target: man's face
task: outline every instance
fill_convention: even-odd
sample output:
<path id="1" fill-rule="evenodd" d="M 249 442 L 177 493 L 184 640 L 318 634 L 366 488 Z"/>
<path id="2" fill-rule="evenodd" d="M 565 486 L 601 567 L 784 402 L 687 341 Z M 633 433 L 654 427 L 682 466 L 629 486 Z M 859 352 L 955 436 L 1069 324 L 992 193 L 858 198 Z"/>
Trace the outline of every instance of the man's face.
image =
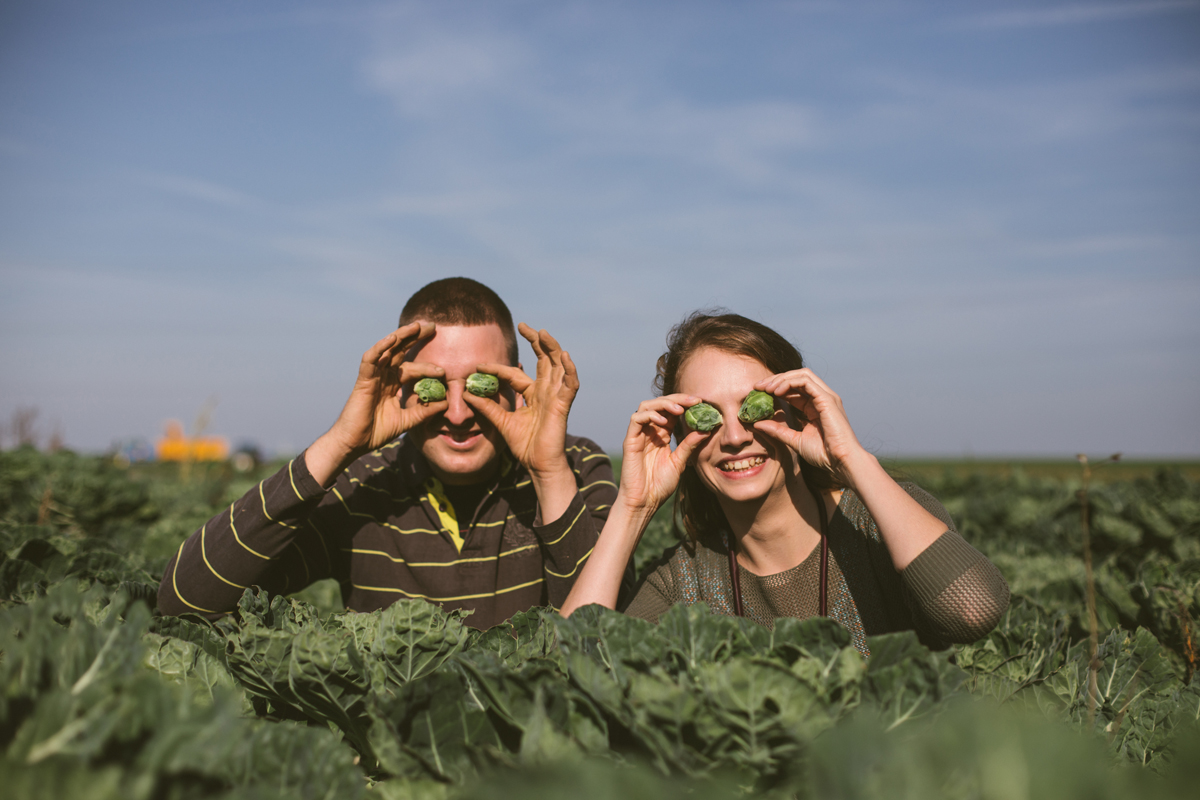
<path id="1" fill-rule="evenodd" d="M 507 343 L 499 325 L 463 326 L 437 324 L 435 336 L 411 354 L 411 360 L 434 363 L 444 369 L 449 407 L 444 413 L 434 416 L 407 434 L 418 443 L 434 475 L 446 485 L 466 485 L 488 480 L 498 467 L 500 453 L 506 446 L 498 431 L 463 400 L 466 378 L 482 363 L 509 364 Z M 504 383 L 494 400 L 507 410 L 514 409 L 514 392 Z M 405 387 L 404 403 L 415 402 L 411 395 L 411 387 Z"/>

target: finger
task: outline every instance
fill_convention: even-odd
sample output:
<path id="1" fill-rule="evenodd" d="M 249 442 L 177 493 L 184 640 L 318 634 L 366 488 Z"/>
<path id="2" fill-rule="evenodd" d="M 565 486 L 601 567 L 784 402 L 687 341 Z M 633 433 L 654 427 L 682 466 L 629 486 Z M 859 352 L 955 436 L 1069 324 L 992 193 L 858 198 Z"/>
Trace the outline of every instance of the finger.
<path id="1" fill-rule="evenodd" d="M 676 393 L 669 395 L 664 395 L 661 399 L 667 399 L 680 404 L 686 408 L 703 402 L 701 397 L 680 393 Z"/>
<path id="2" fill-rule="evenodd" d="M 499 429 L 501 429 L 508 415 L 512 414 L 492 399 L 480 397 L 464 391 L 462 395 L 464 402 Z"/>
<path id="3" fill-rule="evenodd" d="M 694 457 L 695 453 L 711 435 L 711 432 L 707 433 L 692 431 L 679 442 L 672 454 L 681 472 L 684 466 Z"/>
<path id="4" fill-rule="evenodd" d="M 402 409 L 402 424 L 405 432 L 416 427 L 428 419 L 446 411 L 449 405 L 448 401 L 442 400 L 426 404 L 417 404 L 409 408 Z"/>
<path id="5" fill-rule="evenodd" d="M 563 379 L 563 384 L 571 390 L 571 397 L 575 397 L 575 392 L 580 391 L 580 372 L 575 367 L 575 361 L 571 361 L 571 354 L 567 351 L 563 349 L 563 368 L 565 372 Z"/>
<path id="6" fill-rule="evenodd" d="M 827 395 L 837 398 L 836 393 L 822 380 L 809 369 L 805 368 L 771 376 L 759 382 L 756 386 L 761 385 L 763 391 L 767 391 L 778 396 L 788 388 L 801 390 L 814 397 L 821 395 Z"/>
<path id="7" fill-rule="evenodd" d="M 641 410 L 632 415 L 631 420 L 639 425 L 655 424 L 666 428 L 671 422 L 669 418 L 655 410 Z"/>
<path id="8" fill-rule="evenodd" d="M 639 410 L 650 409 L 666 410 L 677 416 L 683 414 L 686 408 L 699 402 L 698 398 L 688 395 L 674 394 L 649 399 L 639 404 Z"/>
<path id="9" fill-rule="evenodd" d="M 553 336 L 547 330 L 543 329 L 539 331 L 539 340 L 544 351 L 556 367 L 561 366 L 563 350 L 561 346 Z"/>
<path id="10" fill-rule="evenodd" d="M 533 384 L 533 380 L 517 367 L 496 363 L 483 363 L 476 365 L 477 371 L 495 375 L 507 383 L 516 391 L 523 394 Z"/>
<path id="11" fill-rule="evenodd" d="M 408 350 L 415 344 L 432 336 L 436 331 L 436 323 L 421 321 L 416 321 L 397 328 L 396 333 L 398 339 L 395 349 L 402 352 Z"/>
<path id="12" fill-rule="evenodd" d="M 441 367 L 435 364 L 428 362 L 410 362 L 403 362 L 399 365 L 401 378 L 401 382 L 405 383 L 427 377 L 439 378 L 443 378 L 445 374 L 445 370 Z"/>
<path id="13" fill-rule="evenodd" d="M 794 450 L 799 450 L 800 434 L 786 424 L 773 420 L 762 420 L 754 424 L 754 428 L 781 442 Z"/>
<path id="14" fill-rule="evenodd" d="M 361 366 L 374 366 L 383 358 L 384 354 L 390 350 L 399 340 L 399 335 L 398 331 L 394 331 L 378 341 L 362 355 Z"/>
<path id="15" fill-rule="evenodd" d="M 538 332 L 522 321 L 518 326 L 518 331 L 530 344 L 535 354 L 539 359 L 545 356 L 541 345 Z"/>
<path id="16" fill-rule="evenodd" d="M 826 383 L 810 369 L 806 368 L 800 371 L 806 374 L 811 384 L 831 395 L 837 396 L 830 386 Z"/>

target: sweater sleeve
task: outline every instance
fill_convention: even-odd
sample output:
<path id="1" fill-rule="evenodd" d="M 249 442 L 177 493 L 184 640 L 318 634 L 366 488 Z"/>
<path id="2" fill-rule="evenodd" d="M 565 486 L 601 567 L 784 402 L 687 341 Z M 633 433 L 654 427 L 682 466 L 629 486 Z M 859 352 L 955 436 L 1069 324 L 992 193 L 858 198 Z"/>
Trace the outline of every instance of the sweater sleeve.
<path id="1" fill-rule="evenodd" d="M 598 445 L 587 439 L 570 437 L 566 450 L 574 472 L 578 489 L 566 511 L 556 520 L 542 525 L 540 518 L 534 528 L 543 556 L 543 569 L 549 605 L 557 609 L 564 603 L 580 571 L 593 550 L 616 495 L 616 487 L 610 458 Z M 627 568 L 623 586 L 631 582 L 632 572 Z"/>
<path id="2" fill-rule="evenodd" d="M 213 619 L 234 610 L 244 590 L 253 584 L 275 593 L 291 592 L 328 575 L 332 567 L 326 546 L 317 530 L 306 523 L 327 493 L 309 473 L 303 452 L 278 472 L 264 480 L 189 536 L 168 564 L 159 588 L 158 607 L 166 615 L 196 613 Z"/>
<path id="3" fill-rule="evenodd" d="M 944 507 L 928 493 L 912 485 L 905 485 L 906 490 L 928 510 L 947 523 L 947 531 L 913 560 L 899 575 L 918 629 L 927 636 L 942 642 L 973 642 L 987 634 L 999 621 L 1009 603 L 1009 588 L 999 570 L 980 552 L 959 535 Z"/>
<path id="4" fill-rule="evenodd" d="M 631 600 L 626 607 L 618 606 L 626 615 L 645 620 L 657 624 L 660 617 L 674 604 L 678 601 L 677 594 L 674 590 L 672 573 L 665 559 L 660 565 L 646 576 L 635 589 Z"/>

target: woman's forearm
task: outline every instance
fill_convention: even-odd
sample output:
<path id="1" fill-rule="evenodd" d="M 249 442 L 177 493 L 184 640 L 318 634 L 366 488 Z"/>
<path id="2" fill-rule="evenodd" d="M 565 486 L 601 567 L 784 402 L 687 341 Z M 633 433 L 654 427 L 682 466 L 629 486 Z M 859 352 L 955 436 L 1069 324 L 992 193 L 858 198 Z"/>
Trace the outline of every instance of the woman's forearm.
<path id="1" fill-rule="evenodd" d="M 849 479 L 851 486 L 868 510 L 876 523 L 897 571 L 901 571 L 947 530 L 946 524 L 928 511 L 909 495 L 883 468 L 875 457 L 865 450 L 861 450 L 848 462 L 842 464 L 842 471 Z"/>
<path id="2" fill-rule="evenodd" d="M 609 608 L 615 608 L 623 573 L 644 532 L 657 509 L 632 508 L 625 503 L 619 493 L 595 546 L 560 611 L 563 616 L 568 616 L 575 610 L 588 604 L 599 604 Z"/>

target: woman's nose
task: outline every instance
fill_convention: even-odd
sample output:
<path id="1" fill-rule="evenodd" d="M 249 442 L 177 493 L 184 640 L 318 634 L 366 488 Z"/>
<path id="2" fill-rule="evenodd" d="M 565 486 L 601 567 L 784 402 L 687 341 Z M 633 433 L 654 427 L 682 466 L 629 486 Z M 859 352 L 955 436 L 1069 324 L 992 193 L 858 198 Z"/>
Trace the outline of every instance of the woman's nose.
<path id="1" fill-rule="evenodd" d="M 720 441 L 723 446 L 740 447 L 753 439 L 753 433 L 737 416 L 737 410 L 723 415 L 723 423 L 719 429 Z"/>

